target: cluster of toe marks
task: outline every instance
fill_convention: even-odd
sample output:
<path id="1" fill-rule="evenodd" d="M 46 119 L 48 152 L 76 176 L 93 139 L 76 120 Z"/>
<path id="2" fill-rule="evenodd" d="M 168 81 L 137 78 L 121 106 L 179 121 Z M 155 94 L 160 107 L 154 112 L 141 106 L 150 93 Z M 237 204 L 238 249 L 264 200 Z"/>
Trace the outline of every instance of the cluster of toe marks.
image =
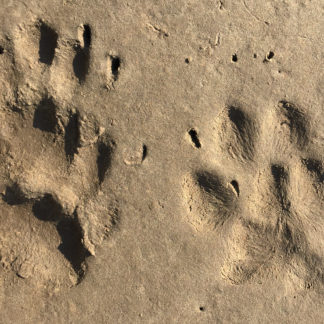
<path id="1" fill-rule="evenodd" d="M 218 171 L 199 170 L 185 178 L 185 193 L 188 206 L 188 220 L 199 231 L 214 230 L 225 235 L 226 254 L 222 268 L 222 274 L 227 280 L 237 284 L 271 275 L 275 273 L 288 276 L 294 281 L 307 288 L 324 283 L 323 270 L 323 248 L 316 238 L 324 234 L 322 215 L 324 188 L 323 181 L 324 175 L 322 161 L 311 141 L 312 125 L 306 114 L 295 105 L 282 100 L 275 108 L 262 116 L 253 116 L 239 106 L 229 106 L 221 112 L 216 121 L 216 149 L 219 161 Z"/>
<path id="2" fill-rule="evenodd" d="M 12 35 L 8 36 L 5 46 L 5 56 L 19 64 L 16 68 L 16 76 L 18 76 L 22 70 L 30 70 L 28 75 L 23 76 L 33 88 L 39 82 L 41 86 L 44 80 L 60 94 L 64 96 L 67 91 L 73 92 L 80 85 L 84 85 L 89 78 L 90 74 L 95 73 L 99 78 L 100 87 L 104 87 L 108 89 L 113 89 L 120 75 L 121 61 L 120 56 L 113 54 L 111 50 L 96 57 L 94 55 L 94 38 L 92 28 L 89 24 L 81 24 L 72 32 L 76 37 L 71 39 L 67 34 L 60 32 L 52 25 L 40 19 L 30 23 L 22 23 Z M 92 70 L 92 66 L 98 66 L 97 71 Z M 41 83 L 39 79 L 40 74 L 42 74 Z"/>
<path id="3" fill-rule="evenodd" d="M 110 165 L 115 144 L 103 127 L 99 126 L 94 117 L 84 114 L 77 110 L 65 112 L 56 105 L 54 99 L 45 97 L 31 109 L 23 107 L 16 112 L 9 108 L 0 113 L 8 123 L 0 129 L 1 155 L 1 194 L 2 200 L 0 204 L 3 216 L 10 213 L 11 217 L 1 217 L 1 227 L 10 229 L 10 222 L 26 223 L 26 233 L 42 230 L 44 236 L 52 239 L 45 243 L 42 236 L 35 235 L 30 242 L 25 242 L 26 237 L 19 232 L 19 239 L 9 239 L 8 232 L 1 234 L 2 239 L 1 258 L 3 265 L 14 270 L 16 274 L 23 278 L 36 277 L 42 282 L 52 281 L 55 286 L 66 285 L 80 282 L 86 271 L 86 257 L 95 253 L 95 249 L 111 229 L 115 215 L 110 205 L 100 195 L 105 178 Z M 44 254 L 55 254 L 49 259 Z M 24 255 L 29 255 L 27 264 Z M 59 253 L 54 252 L 56 247 Z"/>
<path id="4" fill-rule="evenodd" d="M 78 40 L 74 42 L 74 49 L 75 53 L 72 64 L 73 70 L 75 76 L 81 84 L 84 83 L 89 72 L 91 57 L 92 31 L 90 25 L 84 24 L 79 26 L 77 32 L 78 36 Z M 50 66 L 55 58 L 55 51 L 58 45 L 58 40 L 59 36 L 57 32 L 43 21 L 38 21 L 37 26 L 40 34 L 39 39 L 39 61 Z M 113 87 L 119 76 L 120 60 L 119 56 L 107 55 L 106 80 L 106 87 L 109 89 Z"/>
<path id="5" fill-rule="evenodd" d="M 79 27 L 78 42 L 65 41 L 54 28 L 42 21 L 38 21 L 30 26 L 22 25 L 4 44 L 6 50 L 0 63 L 6 66 L 5 73 L 0 77 L 3 82 L 3 95 L 1 99 L 0 116 L 3 122 L 0 127 L 0 263 L 6 269 L 37 284 L 55 288 L 71 286 L 80 282 L 86 273 L 88 256 L 95 254 L 96 250 L 116 222 L 116 208 L 107 197 L 105 182 L 110 169 L 115 145 L 108 132 L 91 113 L 75 108 L 70 84 L 64 69 L 69 69 L 64 60 L 72 63 L 75 76 L 81 84 L 86 81 L 89 70 L 91 58 L 91 29 L 87 24 Z"/>

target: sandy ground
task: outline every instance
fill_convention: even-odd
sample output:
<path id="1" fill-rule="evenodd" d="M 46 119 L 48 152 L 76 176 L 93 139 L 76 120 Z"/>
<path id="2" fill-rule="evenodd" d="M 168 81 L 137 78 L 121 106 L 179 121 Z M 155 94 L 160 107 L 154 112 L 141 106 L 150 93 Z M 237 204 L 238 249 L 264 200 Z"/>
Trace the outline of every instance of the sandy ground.
<path id="1" fill-rule="evenodd" d="M 319 323 L 323 321 L 324 269 L 324 170 L 323 65 L 324 3 L 319 0 L 263 1 L 259 0 L 121 1 L 46 0 L 36 1 L 1 0 L 0 7 L 1 26 L 0 41 L 0 295 L 1 323 Z"/>

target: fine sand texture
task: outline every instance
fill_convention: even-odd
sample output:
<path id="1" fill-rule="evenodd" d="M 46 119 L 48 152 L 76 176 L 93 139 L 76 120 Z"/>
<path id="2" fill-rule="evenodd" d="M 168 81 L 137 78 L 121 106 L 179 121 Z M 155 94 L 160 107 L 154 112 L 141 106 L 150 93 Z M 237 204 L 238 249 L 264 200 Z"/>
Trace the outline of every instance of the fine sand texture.
<path id="1" fill-rule="evenodd" d="M 184 1 L 124 0 L 52 0 L 36 1 L 0 0 L 0 265 L 0 323 L 166 323 L 322 323 L 324 319 L 324 121 L 323 113 L 324 2 L 320 0 L 196 0 Z"/>

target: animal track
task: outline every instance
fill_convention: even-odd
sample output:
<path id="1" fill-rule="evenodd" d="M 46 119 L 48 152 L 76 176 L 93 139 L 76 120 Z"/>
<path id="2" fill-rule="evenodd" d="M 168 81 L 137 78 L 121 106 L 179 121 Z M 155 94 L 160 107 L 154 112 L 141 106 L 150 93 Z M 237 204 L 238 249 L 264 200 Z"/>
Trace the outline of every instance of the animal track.
<path id="1" fill-rule="evenodd" d="M 85 86 L 92 64 L 99 66 L 99 71 L 96 72 L 99 78 L 102 87 L 109 90 L 115 87 L 120 78 L 120 74 L 122 67 L 122 60 L 116 53 L 110 54 L 105 53 L 101 58 L 94 57 L 93 33 L 92 28 L 89 24 L 83 24 L 76 28 L 76 37 L 72 39 L 60 34 L 53 26 L 40 19 L 28 24 L 22 23 L 17 30 L 13 34 L 13 41 L 2 42 L 6 49 L 8 63 L 15 65 L 14 75 L 7 76 L 14 78 L 16 83 L 21 83 L 26 80 L 26 87 L 30 87 L 29 91 L 49 87 L 43 82 L 46 78 L 55 91 L 57 97 L 60 96 L 62 100 L 71 100 L 70 96 L 81 85 Z M 22 70 L 30 72 L 25 74 L 19 74 Z M 17 84 L 14 84 L 12 88 L 17 90 Z M 36 98 L 37 91 L 33 93 Z M 44 75 L 40 79 L 39 75 Z"/>
<path id="2" fill-rule="evenodd" d="M 2 163 L 9 171 L 8 177 L 2 174 L 1 182 L 3 203 L 0 204 L 4 216 L 13 207 L 21 222 L 26 222 L 25 214 L 33 215 L 39 222 L 34 223 L 35 229 L 43 223 L 48 223 L 48 228 L 56 228 L 58 235 L 55 240 L 59 242 L 58 247 L 68 264 L 57 255 L 55 262 L 68 269 L 71 265 L 73 283 L 78 283 L 83 277 L 86 270 L 85 257 L 95 253 L 95 249 L 112 227 L 113 212 L 109 211 L 110 207 L 98 194 L 105 179 L 106 173 L 110 166 L 114 145 L 108 134 L 101 129 L 88 116 L 86 123 L 80 113 L 68 113 L 66 118 L 52 115 L 58 108 L 53 109 L 53 100 L 44 99 L 41 103 L 41 108 L 37 105 L 34 111 L 24 111 L 24 118 L 18 113 L 3 112 L 3 117 L 11 124 L 22 129 L 14 135 L 15 129 L 7 128 L 1 128 L 1 142 L 8 144 L 7 155 L 2 156 Z M 24 253 L 21 246 L 14 247 L 10 246 L 12 241 L 4 242 L 0 252 L 2 260 L 11 260 Z M 38 109 L 45 109 L 46 104 L 51 113 L 50 123 L 43 117 L 41 126 L 35 122 L 39 116 Z M 43 280 L 64 280 L 52 272 L 50 277 Z M 3 216 L 1 221 L 2 225 L 8 221 Z M 37 245 L 43 245 L 40 237 Z M 11 265 L 12 261 L 2 261 Z M 58 265 L 54 263 L 53 272 Z M 75 115 L 80 116 L 76 120 Z M 36 262 L 42 263 L 42 259 Z"/>
<path id="3" fill-rule="evenodd" d="M 234 106 L 227 107 L 217 118 L 216 129 L 217 152 L 220 160 L 220 171 L 198 170 L 185 178 L 184 187 L 188 211 L 189 222 L 199 231 L 214 230 L 224 237 L 226 256 L 221 270 L 224 278 L 235 284 L 258 280 L 270 276 L 287 275 L 295 285 L 299 284 L 305 288 L 316 288 L 324 285 L 323 261 L 324 255 L 321 237 L 324 233 L 323 209 L 324 187 L 323 161 L 315 155 L 319 152 L 311 142 L 311 124 L 305 113 L 292 103 L 281 101 L 276 108 L 259 118 L 252 117 L 241 108 Z"/>
<path id="4" fill-rule="evenodd" d="M 0 116 L 3 121 L 0 128 L 0 263 L 5 269 L 13 271 L 18 276 L 32 281 L 37 285 L 55 289 L 72 286 L 79 283 L 86 273 L 87 265 L 86 258 L 95 254 L 97 248 L 116 224 L 117 214 L 115 203 L 104 194 L 106 189 L 105 182 L 113 157 L 115 144 L 108 133 L 91 114 L 75 108 L 72 101 L 62 105 L 68 98 L 62 98 L 58 87 L 54 92 L 55 82 L 48 86 L 38 81 L 39 76 L 48 74 L 51 69 L 55 69 L 56 51 L 61 45 L 59 34 L 42 20 L 28 28 L 22 27 L 15 37 L 6 44 L 7 51 L 0 63 L 6 65 L 8 73 L 4 77 L 4 93 L 0 103 Z M 89 25 L 83 25 L 76 56 L 78 68 L 74 65 L 79 81 L 84 81 L 87 74 L 91 40 L 91 31 Z M 34 67 L 32 73 L 28 74 L 30 67 Z M 21 51 L 23 47 L 26 53 Z"/>

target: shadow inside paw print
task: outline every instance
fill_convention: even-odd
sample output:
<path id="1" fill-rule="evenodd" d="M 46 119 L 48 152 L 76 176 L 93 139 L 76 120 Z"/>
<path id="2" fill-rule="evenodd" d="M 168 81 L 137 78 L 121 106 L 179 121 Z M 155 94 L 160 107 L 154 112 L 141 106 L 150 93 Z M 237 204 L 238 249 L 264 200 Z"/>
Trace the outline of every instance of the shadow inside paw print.
<path id="1" fill-rule="evenodd" d="M 37 128 L 43 131 L 54 133 L 56 133 L 57 129 L 58 122 L 57 119 L 57 108 L 52 99 L 50 98 L 44 98 L 38 105 L 35 110 L 33 121 L 33 127 Z"/>
<path id="2" fill-rule="evenodd" d="M 226 255 L 222 269 L 223 277 L 233 283 L 240 284 L 250 280 L 254 281 L 276 274 L 287 275 L 294 281 L 306 288 L 324 285 L 323 262 L 323 247 L 317 237 L 324 234 L 324 225 L 322 217 L 323 199 L 323 162 L 310 156 L 319 151 L 311 147 L 309 122 L 305 114 L 294 105 L 287 102 L 280 102 L 278 107 L 258 121 L 250 117 L 243 109 L 231 106 L 221 113 L 217 121 L 217 144 L 219 156 L 223 158 L 218 172 L 203 170 L 197 171 L 185 178 L 184 186 L 186 199 L 189 209 L 188 220 L 197 230 L 204 231 L 209 229 L 225 234 Z M 224 165 L 228 166 L 231 171 L 227 171 Z"/>
<path id="3" fill-rule="evenodd" d="M 40 37 L 39 44 L 39 61 L 48 65 L 51 65 L 53 61 L 55 54 L 55 50 L 57 47 L 58 35 L 56 31 L 41 21 L 39 24 Z"/>
<path id="4" fill-rule="evenodd" d="M 85 274 L 86 268 L 85 258 L 90 256 L 90 254 L 82 243 L 82 229 L 78 221 L 77 213 L 75 212 L 71 215 L 65 215 L 60 205 L 54 200 L 52 196 L 47 194 L 42 198 L 34 202 L 32 206 L 32 210 L 35 217 L 42 221 L 46 221 L 54 223 L 61 238 L 61 242 L 58 248 L 63 255 L 71 264 L 78 277 L 78 283 L 82 280 Z"/>
<path id="5" fill-rule="evenodd" d="M 80 83 L 84 82 L 86 77 L 88 73 L 90 62 L 90 56 L 91 34 L 91 29 L 89 25 L 83 25 L 79 27 L 79 42 L 76 46 L 75 49 L 76 53 L 75 57 L 73 61 L 73 68 L 74 72 Z"/>

